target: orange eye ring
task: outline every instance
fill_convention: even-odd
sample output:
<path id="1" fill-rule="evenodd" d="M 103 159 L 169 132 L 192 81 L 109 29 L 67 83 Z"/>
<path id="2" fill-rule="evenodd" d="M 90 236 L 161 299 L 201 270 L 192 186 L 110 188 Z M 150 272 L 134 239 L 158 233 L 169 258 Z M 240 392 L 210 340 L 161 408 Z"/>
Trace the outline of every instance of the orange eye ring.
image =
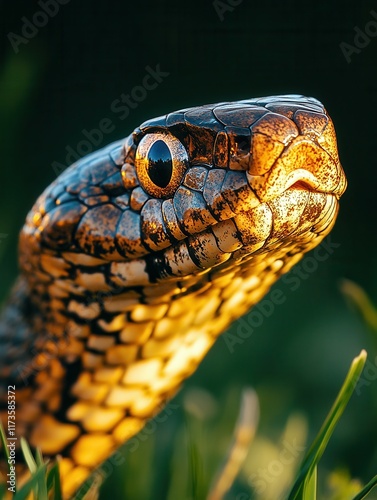
<path id="1" fill-rule="evenodd" d="M 167 198 L 172 196 L 175 192 L 180 184 L 188 165 L 188 155 L 183 145 L 177 138 L 166 132 L 157 132 L 146 135 L 140 142 L 137 149 L 135 159 L 135 164 L 137 173 L 140 183 L 146 192 L 156 198 Z"/>

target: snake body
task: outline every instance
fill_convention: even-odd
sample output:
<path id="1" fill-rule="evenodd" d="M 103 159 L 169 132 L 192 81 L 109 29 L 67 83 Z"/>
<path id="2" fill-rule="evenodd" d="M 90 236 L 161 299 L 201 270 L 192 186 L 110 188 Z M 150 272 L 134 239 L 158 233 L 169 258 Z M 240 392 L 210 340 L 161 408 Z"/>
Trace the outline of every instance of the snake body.
<path id="1" fill-rule="evenodd" d="M 334 127 L 322 104 L 315 99 L 296 95 L 284 95 L 197 107 L 174 112 L 145 122 L 127 138 L 110 145 L 72 165 L 46 189 L 34 205 L 21 232 L 19 249 L 21 273 L 0 318 L 0 398 L 5 402 L 7 385 L 17 386 L 17 436 L 25 436 L 33 446 L 39 446 L 45 456 L 62 455 L 60 466 L 65 498 L 69 498 L 94 468 L 143 427 L 144 423 L 177 391 L 183 380 L 192 373 L 220 334 L 266 294 L 271 285 L 329 233 L 336 219 L 339 198 L 347 185 L 338 157 Z"/>

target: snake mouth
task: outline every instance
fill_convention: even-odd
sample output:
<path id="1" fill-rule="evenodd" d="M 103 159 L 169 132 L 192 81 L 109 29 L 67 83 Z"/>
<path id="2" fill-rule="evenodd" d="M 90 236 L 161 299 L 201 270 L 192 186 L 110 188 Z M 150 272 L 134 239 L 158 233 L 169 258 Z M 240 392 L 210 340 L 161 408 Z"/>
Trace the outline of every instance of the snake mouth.
<path id="1" fill-rule="evenodd" d="M 338 200 L 344 192 L 347 185 L 346 180 L 339 163 L 336 169 L 330 172 L 321 172 L 315 174 L 305 168 L 299 168 L 286 175 L 278 168 L 262 176 L 256 176 L 246 173 L 249 185 L 256 194 L 261 202 L 267 202 L 272 199 L 291 189 L 303 189 L 312 192 L 319 192 L 327 194 L 333 194 Z"/>
<path id="2" fill-rule="evenodd" d="M 295 175 L 287 179 L 285 186 L 285 190 L 292 189 L 299 189 L 312 192 L 319 193 L 332 194 L 339 199 L 342 193 L 338 193 L 338 189 L 336 189 L 332 192 L 326 189 L 321 189 L 320 183 L 316 177 L 309 172 L 308 171 L 303 179 L 300 175 Z M 338 186 L 340 182 L 340 178 L 338 184 Z"/>
<path id="3" fill-rule="evenodd" d="M 288 186 L 287 190 L 288 189 L 296 189 L 310 191 L 316 192 L 315 186 L 310 185 L 309 183 L 302 180 L 298 180 L 300 181 L 295 181 L 292 185 Z"/>
<path id="4" fill-rule="evenodd" d="M 334 197 L 339 200 L 345 190 L 347 185 L 345 179 L 345 178 L 340 177 L 339 182 L 337 186 L 333 191 L 323 190 L 320 187 L 318 181 L 311 182 L 306 179 L 304 180 L 301 179 L 296 181 L 292 184 L 288 185 L 287 189 L 296 190 L 304 190 L 310 192 L 314 192 L 330 195 Z"/>

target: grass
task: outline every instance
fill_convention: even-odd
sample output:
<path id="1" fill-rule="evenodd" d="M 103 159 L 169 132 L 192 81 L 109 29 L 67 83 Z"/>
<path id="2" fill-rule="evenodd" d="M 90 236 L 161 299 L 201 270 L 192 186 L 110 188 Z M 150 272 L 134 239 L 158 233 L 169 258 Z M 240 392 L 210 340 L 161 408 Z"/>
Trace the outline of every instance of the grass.
<path id="1" fill-rule="evenodd" d="M 331 436 L 338 422 L 346 407 L 363 370 L 366 359 L 366 351 L 362 351 L 359 356 L 354 359 L 341 389 L 323 425 L 305 457 L 301 466 L 296 480 L 288 496 L 288 500 L 309 500 L 317 498 L 316 490 L 317 484 L 317 466 L 319 461 L 325 450 Z"/>
<path id="2" fill-rule="evenodd" d="M 221 500 L 226 498 L 227 492 L 232 488 L 246 455 L 247 450 L 255 434 L 255 429 L 258 418 L 258 406 L 256 395 L 248 390 L 244 394 L 238 421 L 235 427 L 233 442 L 215 479 L 211 490 L 205 493 L 200 486 L 200 478 L 202 471 L 200 464 L 200 454 L 196 437 L 191 429 L 188 449 L 189 465 L 191 480 L 191 491 L 188 497 L 194 500 L 207 498 L 211 500 Z M 366 352 L 362 351 L 353 361 L 344 382 L 334 403 L 326 419 L 303 460 L 298 470 L 296 479 L 288 493 L 283 497 L 287 500 L 317 500 L 317 466 L 327 446 L 331 436 L 337 424 L 347 405 L 362 372 L 366 359 Z M 4 479 L 0 484 L 0 498 L 4 500 L 11 498 L 15 500 L 61 500 L 61 487 L 59 478 L 58 463 L 45 461 L 38 449 L 34 456 L 26 441 L 22 438 L 21 447 L 24 460 L 31 476 L 21 485 L 17 484 L 17 490 L 12 498 L 7 491 L 7 485 Z M 377 484 L 377 475 L 352 497 L 341 497 L 356 500 L 364 499 Z M 5 431 L 1 426 L 0 431 L 3 459 L 8 462 Z M 247 500 L 253 498 L 266 498 L 250 491 L 250 496 L 243 496 L 241 500 Z M 336 500 L 339 491 L 334 491 L 332 498 Z"/>
<path id="3" fill-rule="evenodd" d="M 6 500 L 11 497 L 14 500 L 62 500 L 58 463 L 50 463 L 44 460 L 41 452 L 37 449 L 34 456 L 28 444 L 25 439 L 21 438 L 21 448 L 24 461 L 30 473 L 30 477 L 24 481 L 16 485 L 16 493 L 10 493 L 9 486 L 4 478 L 0 484 L 0 498 Z M 2 459 L 8 463 L 8 472 L 10 472 L 10 462 L 6 444 L 7 440 L 5 431 L 0 423 L 0 438 L 2 445 Z"/>

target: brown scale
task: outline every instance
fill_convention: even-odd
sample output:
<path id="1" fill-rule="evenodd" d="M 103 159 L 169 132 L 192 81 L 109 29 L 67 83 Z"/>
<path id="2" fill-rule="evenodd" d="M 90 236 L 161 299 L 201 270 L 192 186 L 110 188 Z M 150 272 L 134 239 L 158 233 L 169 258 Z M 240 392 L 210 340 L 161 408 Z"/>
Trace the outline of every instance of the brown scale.
<path id="1" fill-rule="evenodd" d="M 179 388 L 183 380 L 193 372 L 219 335 L 266 294 L 273 283 L 308 251 L 318 245 L 333 227 L 346 181 L 338 158 L 334 128 L 323 106 L 316 99 L 299 96 L 276 96 L 182 110 L 144 123 L 127 138 L 82 159 L 68 169 L 41 195 L 29 214 L 20 237 L 20 276 L 0 319 L 0 398 L 5 402 L 6 387 L 11 384 L 17 387 L 17 436 L 24 435 L 33 446 L 39 446 L 46 456 L 62 455 L 61 473 L 65 498 L 69 498 L 95 468 L 144 425 Z"/>

